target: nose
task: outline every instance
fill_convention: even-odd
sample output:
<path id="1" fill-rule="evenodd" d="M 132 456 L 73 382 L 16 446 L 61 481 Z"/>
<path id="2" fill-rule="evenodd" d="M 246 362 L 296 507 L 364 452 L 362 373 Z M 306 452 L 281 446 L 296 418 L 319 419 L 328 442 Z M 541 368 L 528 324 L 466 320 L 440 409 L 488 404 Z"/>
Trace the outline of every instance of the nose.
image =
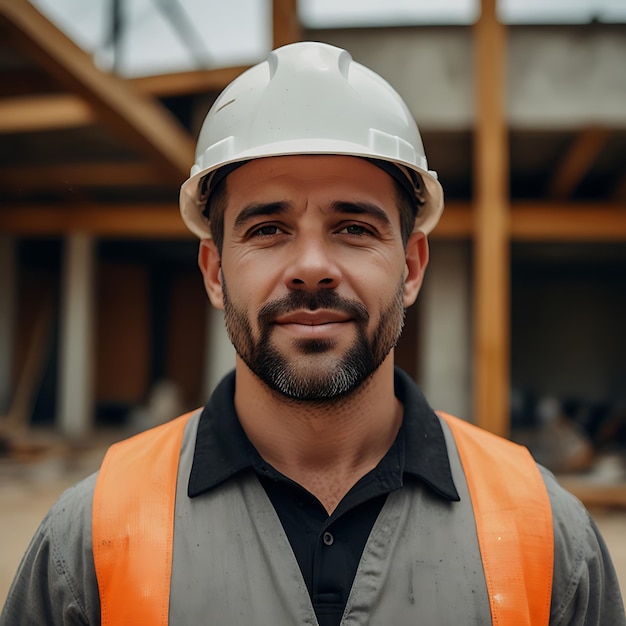
<path id="1" fill-rule="evenodd" d="M 339 284 L 341 275 L 336 256 L 333 252 L 331 244 L 322 237 L 302 236 L 292 248 L 289 262 L 285 272 L 285 282 L 288 288 L 303 290 L 317 290 L 321 288 L 335 288 Z"/>

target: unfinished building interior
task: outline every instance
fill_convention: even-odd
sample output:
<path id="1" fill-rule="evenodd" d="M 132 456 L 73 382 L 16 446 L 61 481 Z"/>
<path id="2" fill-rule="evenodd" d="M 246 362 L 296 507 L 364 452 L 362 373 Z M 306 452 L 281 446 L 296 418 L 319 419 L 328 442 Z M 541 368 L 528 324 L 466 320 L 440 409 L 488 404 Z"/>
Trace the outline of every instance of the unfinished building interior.
<path id="1" fill-rule="evenodd" d="M 447 197 L 444 216 L 431 237 L 431 261 L 422 295 L 409 312 L 396 360 L 418 381 L 434 406 L 473 421 L 491 431 L 526 441 L 544 464 L 566 474 L 568 487 L 588 503 L 626 504 L 626 166 L 626 24 L 596 22 L 574 25 L 505 25 L 498 18 L 496 0 L 484 0 L 475 24 L 313 28 L 302 21 L 296 0 L 267 1 L 270 47 L 310 38 L 347 48 L 355 59 L 385 76 L 408 102 L 420 128 L 431 168 L 437 171 Z M 6 455 L 26 444 L 35 431 L 46 428 L 67 439 L 85 438 L 101 427 L 126 425 L 153 401 L 180 411 L 200 405 L 235 360 L 218 315 L 209 305 L 196 264 L 197 243 L 178 217 L 178 191 L 189 172 L 199 127 L 214 97 L 247 66 L 224 66 L 129 78 L 98 68 L 93 59 L 28 0 L 0 0 L 0 426 Z"/>

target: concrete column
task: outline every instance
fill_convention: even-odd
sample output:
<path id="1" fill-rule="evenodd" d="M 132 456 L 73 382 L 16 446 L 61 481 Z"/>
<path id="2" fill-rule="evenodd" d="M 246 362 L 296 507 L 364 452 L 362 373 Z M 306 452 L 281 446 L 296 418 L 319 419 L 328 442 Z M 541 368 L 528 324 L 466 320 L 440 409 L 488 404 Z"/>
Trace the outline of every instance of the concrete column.
<path id="1" fill-rule="evenodd" d="M 11 402 L 13 385 L 12 369 L 14 346 L 16 298 L 16 275 L 17 271 L 16 250 L 17 246 L 14 237 L 0 236 L 0 414 L 7 414 Z"/>
<path id="2" fill-rule="evenodd" d="M 58 395 L 57 422 L 62 433 L 69 437 L 79 437 L 85 435 L 92 426 L 94 409 L 93 386 L 94 362 L 94 318 L 93 285 L 95 258 L 93 237 L 83 234 L 74 234 L 67 237 L 62 268 Z"/>
<path id="3" fill-rule="evenodd" d="M 420 298 L 420 368 L 421 376 L 420 385 L 433 408 L 454 414 L 459 417 L 469 419 L 472 413 L 471 368 L 471 293 L 470 254 L 466 244 L 454 242 L 433 242 L 431 246 L 431 255 L 424 286 Z"/>
<path id="4" fill-rule="evenodd" d="M 224 375 L 235 367 L 235 351 L 228 336 L 225 328 L 223 312 L 209 305 L 207 309 L 207 326 L 205 354 L 205 378 L 204 391 L 206 401 L 210 395 Z"/>

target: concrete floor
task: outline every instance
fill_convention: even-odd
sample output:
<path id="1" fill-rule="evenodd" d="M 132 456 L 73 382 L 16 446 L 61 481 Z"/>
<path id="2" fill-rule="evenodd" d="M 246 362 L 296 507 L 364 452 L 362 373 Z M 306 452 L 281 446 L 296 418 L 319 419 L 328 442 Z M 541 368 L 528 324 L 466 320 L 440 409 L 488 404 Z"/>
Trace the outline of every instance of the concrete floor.
<path id="1" fill-rule="evenodd" d="M 0 462 L 0 607 L 4 604 L 7 592 L 21 557 L 39 523 L 49 508 L 63 490 L 98 467 L 104 452 L 102 446 L 69 456 L 56 454 L 35 463 Z M 626 510 L 593 510 L 593 514 L 609 547 L 619 576 L 622 592 L 626 594 Z"/>

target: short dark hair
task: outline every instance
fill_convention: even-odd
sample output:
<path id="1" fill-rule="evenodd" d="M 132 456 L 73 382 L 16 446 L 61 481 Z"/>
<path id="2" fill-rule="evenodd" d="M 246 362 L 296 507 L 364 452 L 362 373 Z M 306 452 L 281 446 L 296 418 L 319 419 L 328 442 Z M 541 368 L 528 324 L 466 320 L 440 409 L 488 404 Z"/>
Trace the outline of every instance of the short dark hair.
<path id="1" fill-rule="evenodd" d="M 226 208 L 228 198 L 226 184 L 226 177 L 219 181 L 208 197 L 206 207 L 203 213 L 210 222 L 211 233 L 221 258 L 224 236 L 224 215 Z"/>
<path id="2" fill-rule="evenodd" d="M 224 237 L 224 215 L 227 205 L 228 195 L 226 183 L 228 177 L 223 177 L 212 190 L 207 201 L 207 205 L 203 213 L 210 220 L 212 236 L 221 257 Z M 400 218 L 401 234 L 405 249 L 415 224 L 416 214 L 421 208 L 414 198 L 411 198 L 405 187 L 394 178 L 393 181 Z"/>

